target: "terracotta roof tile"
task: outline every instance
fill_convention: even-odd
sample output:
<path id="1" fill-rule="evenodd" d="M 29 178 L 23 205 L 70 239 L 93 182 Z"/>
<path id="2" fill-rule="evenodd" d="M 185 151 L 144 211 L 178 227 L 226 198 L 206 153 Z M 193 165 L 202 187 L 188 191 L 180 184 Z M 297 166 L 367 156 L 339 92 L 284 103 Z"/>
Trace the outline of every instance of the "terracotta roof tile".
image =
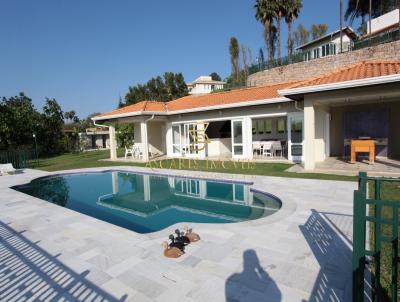
<path id="1" fill-rule="evenodd" d="M 340 82 L 365 79 L 375 77 L 387 76 L 389 75 L 400 74 L 400 61 L 363 61 L 329 73 L 324 75 L 302 81 L 298 83 L 292 85 L 287 89 L 327 84 L 331 84 Z"/>
<path id="2" fill-rule="evenodd" d="M 294 83 L 283 83 L 272 85 L 240 89 L 224 92 L 201 95 L 191 95 L 175 100 L 168 102 L 167 105 L 168 111 L 186 110 L 190 109 L 214 106 L 230 104 L 267 99 L 279 98 L 278 90 L 283 89 Z"/>
<path id="3" fill-rule="evenodd" d="M 166 110 L 166 106 L 164 102 L 152 101 L 141 101 L 141 102 L 130 105 L 114 110 L 110 112 L 104 113 L 97 116 L 95 117 L 100 117 L 116 115 L 127 113 L 136 112 L 165 112 Z"/>
<path id="4" fill-rule="evenodd" d="M 224 92 L 201 95 L 190 95 L 168 102 L 148 101 L 144 101 L 102 114 L 96 117 L 111 116 L 128 113 L 155 112 L 165 112 L 174 113 L 174 111 L 186 110 L 199 108 L 233 104 L 276 98 L 281 97 L 277 92 L 280 90 L 328 84 L 347 81 L 358 80 L 389 75 L 400 74 L 400 61 L 363 61 L 317 77 L 298 82 L 282 83 L 265 86 L 255 87 L 240 89 Z"/>
<path id="5" fill-rule="evenodd" d="M 110 116 L 128 113 L 141 112 L 171 112 L 181 110 L 186 110 L 205 107 L 232 104 L 243 102 L 277 98 L 279 97 L 278 90 L 286 88 L 295 82 L 291 82 L 289 83 L 283 83 L 265 86 L 246 88 L 223 92 L 207 94 L 205 95 L 190 95 L 168 102 L 144 101 L 108 112 L 95 117 L 101 117 Z"/>

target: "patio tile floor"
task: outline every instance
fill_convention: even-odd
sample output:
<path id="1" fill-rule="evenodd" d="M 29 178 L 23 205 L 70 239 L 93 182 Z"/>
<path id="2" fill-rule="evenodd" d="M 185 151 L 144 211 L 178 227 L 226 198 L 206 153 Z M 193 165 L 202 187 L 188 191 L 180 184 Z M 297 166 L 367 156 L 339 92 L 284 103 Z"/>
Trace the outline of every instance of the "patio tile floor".
<path id="1" fill-rule="evenodd" d="M 232 224 L 190 224 L 201 235 L 202 240 L 189 246 L 184 256 L 175 260 L 163 258 L 160 244 L 177 227 L 181 228 L 184 224 L 178 224 L 161 231 L 149 234 L 139 234 L 12 190 L 10 186 L 26 183 L 33 178 L 53 174 L 34 170 L 26 170 L 23 174 L 0 177 L 0 253 L 9 257 L 0 257 L 0 281 L 0 301 L 10 301 L 17 296 L 26 298 L 63 297 L 71 301 L 91 301 L 91 297 L 107 301 L 314 301 L 318 296 L 321 301 L 351 301 L 351 276 L 352 198 L 356 182 L 347 182 L 220 174 L 201 172 L 196 172 L 195 176 L 250 181 L 254 182 L 253 187 L 281 197 L 284 206 L 277 214 L 257 220 Z M 39 257 L 45 263 L 58 269 L 52 271 L 38 263 L 35 257 Z M 167 170 L 168 174 L 184 175 L 191 172 Z M 138 167 L 120 168 L 130 171 L 149 171 Z M 102 169 L 85 169 L 84 171 L 99 171 Z M 26 278 L 18 278 L 23 271 Z M 38 284 L 48 285 L 40 289 Z M 16 260 L 21 266 L 14 266 Z M 63 282 L 63 278 L 70 282 Z"/>

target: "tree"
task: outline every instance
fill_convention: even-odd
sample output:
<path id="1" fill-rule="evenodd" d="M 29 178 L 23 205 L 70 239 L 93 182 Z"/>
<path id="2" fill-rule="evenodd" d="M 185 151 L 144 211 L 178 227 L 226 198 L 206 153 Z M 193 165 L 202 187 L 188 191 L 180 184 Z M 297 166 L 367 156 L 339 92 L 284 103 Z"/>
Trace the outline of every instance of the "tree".
<path id="1" fill-rule="evenodd" d="M 43 108 L 43 112 L 41 116 L 41 129 L 38 135 L 38 141 L 40 142 L 41 150 L 45 154 L 50 155 L 54 155 L 59 154 L 65 151 L 65 146 L 66 142 L 64 132 L 63 134 L 64 118 L 63 112 L 57 101 L 53 99 L 46 98 L 46 102 Z"/>
<path id="2" fill-rule="evenodd" d="M 277 54 L 279 62 L 281 59 L 281 23 L 282 17 L 285 17 L 286 11 L 286 6 L 285 4 L 286 0 L 273 0 L 275 1 L 271 1 L 274 7 L 274 13 L 277 25 L 276 27 L 277 31 L 277 50 L 278 54 Z"/>
<path id="3" fill-rule="evenodd" d="M 232 75 L 234 83 L 238 83 L 239 81 L 239 74 L 240 70 L 239 61 L 239 45 L 238 41 L 235 37 L 231 37 L 230 40 L 230 44 L 229 48 L 230 56 L 232 71 Z"/>
<path id="4" fill-rule="evenodd" d="M 134 128 L 132 124 L 127 123 L 123 123 L 121 124 L 117 124 L 116 127 L 116 137 L 119 147 L 131 147 L 134 141 Z"/>
<path id="5" fill-rule="evenodd" d="M 188 95 L 188 90 L 182 73 L 165 72 L 163 77 L 159 76 L 151 78 L 146 84 L 138 84 L 135 86 L 131 86 L 128 88 L 128 92 L 125 97 L 125 103 L 120 98 L 118 106 L 121 107 L 139 102 L 145 100 L 168 101 Z"/>
<path id="6" fill-rule="evenodd" d="M 290 60 L 291 57 L 293 52 L 292 37 L 292 26 L 294 19 L 298 18 L 298 16 L 302 7 L 302 0 L 289 0 L 285 1 L 285 22 L 287 23 L 288 31 L 287 47 L 288 51 L 288 56 Z"/>
<path id="7" fill-rule="evenodd" d="M 259 63 L 264 64 L 265 60 L 264 55 L 264 53 L 261 47 L 259 50 L 258 64 Z"/>
<path id="8" fill-rule="evenodd" d="M 71 121 L 71 122 L 75 120 L 77 118 L 76 113 L 74 110 L 70 110 L 72 111 L 68 111 L 64 113 L 65 120 L 66 119 Z"/>
<path id="9" fill-rule="evenodd" d="M 347 9 L 345 13 L 345 19 L 346 21 L 350 19 L 350 24 L 352 24 L 356 18 L 362 17 L 362 24 L 366 23 L 365 22 L 365 17 L 369 15 L 369 4 L 370 0 L 348 0 Z M 381 0 L 377 1 L 375 0 L 371 0 L 372 9 L 371 14 L 371 18 L 377 17 L 395 8 L 396 6 L 396 0 Z"/>
<path id="10" fill-rule="evenodd" d="M 299 24 L 297 29 L 293 34 L 294 47 L 298 47 L 309 42 L 309 31 L 301 24 Z"/>
<path id="11" fill-rule="evenodd" d="M 326 24 L 313 24 L 311 28 L 312 41 L 313 40 L 315 40 L 323 36 L 327 33 L 328 27 L 328 25 Z"/>
<path id="12" fill-rule="evenodd" d="M 209 76 L 211 77 L 213 81 L 221 81 L 221 77 L 215 72 L 212 72 Z"/>
<path id="13" fill-rule="evenodd" d="M 7 149 L 22 148 L 26 146 L 30 146 L 33 142 L 33 136 L 38 130 L 40 119 L 40 115 L 33 106 L 32 100 L 23 93 L 21 93 L 17 96 L 8 98 L 3 97 L 0 102 L 0 149 Z"/>
<path id="14" fill-rule="evenodd" d="M 256 0 L 255 8 L 256 10 L 255 18 L 262 23 L 264 28 L 263 33 L 267 48 L 269 56 L 269 61 L 272 61 L 274 57 L 274 30 L 275 32 L 273 21 L 275 12 L 272 3 L 274 1 L 262 0 Z"/>

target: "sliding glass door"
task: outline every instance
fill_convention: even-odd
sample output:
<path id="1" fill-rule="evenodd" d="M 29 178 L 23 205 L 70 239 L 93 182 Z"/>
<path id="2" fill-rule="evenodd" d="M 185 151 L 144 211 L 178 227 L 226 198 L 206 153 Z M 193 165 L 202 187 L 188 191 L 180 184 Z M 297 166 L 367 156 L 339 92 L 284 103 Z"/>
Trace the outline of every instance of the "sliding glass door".
<path id="1" fill-rule="evenodd" d="M 297 162 L 303 162 L 304 160 L 303 148 L 304 132 L 304 117 L 303 113 L 297 112 L 299 113 L 292 113 L 288 114 L 288 159 Z"/>
<path id="2" fill-rule="evenodd" d="M 232 120 L 231 122 L 232 142 L 232 157 L 235 158 L 243 158 L 244 154 L 243 133 L 243 120 Z"/>
<path id="3" fill-rule="evenodd" d="M 180 124 L 176 125 L 172 125 L 172 151 L 173 155 L 180 156 L 182 153 L 182 141 L 181 130 L 182 128 Z"/>
<path id="4" fill-rule="evenodd" d="M 199 145 L 195 137 L 197 134 L 197 124 L 191 123 L 189 124 L 184 124 L 184 135 L 183 152 L 186 156 L 191 157 L 198 157 L 199 155 Z"/>

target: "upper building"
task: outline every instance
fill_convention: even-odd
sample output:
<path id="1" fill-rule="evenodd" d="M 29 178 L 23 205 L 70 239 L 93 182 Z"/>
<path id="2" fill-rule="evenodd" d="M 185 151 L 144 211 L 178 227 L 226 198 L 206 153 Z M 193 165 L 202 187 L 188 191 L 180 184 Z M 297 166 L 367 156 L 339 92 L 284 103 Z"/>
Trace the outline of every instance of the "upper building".
<path id="1" fill-rule="evenodd" d="M 335 55 L 341 53 L 341 52 L 346 52 L 351 50 L 354 42 L 357 38 L 357 35 L 351 27 L 346 27 L 341 30 L 336 30 L 310 42 L 303 44 L 295 49 L 303 54 L 304 61 L 308 61 L 314 59 Z M 342 33 L 342 51 L 340 50 L 341 45 L 340 41 L 341 31 Z"/>
<path id="2" fill-rule="evenodd" d="M 187 85 L 189 92 L 189 94 L 206 94 L 210 93 L 215 90 L 218 90 L 223 89 L 226 82 L 222 81 L 218 81 L 212 80 L 212 76 L 200 76 L 195 80 Z"/>
<path id="3" fill-rule="evenodd" d="M 389 31 L 398 28 L 400 20 L 399 9 L 396 9 L 389 12 L 371 20 L 371 24 L 370 25 L 368 21 L 367 23 L 367 35 L 372 35 L 387 31 Z M 370 27 L 371 25 L 371 29 L 370 31 Z"/>

